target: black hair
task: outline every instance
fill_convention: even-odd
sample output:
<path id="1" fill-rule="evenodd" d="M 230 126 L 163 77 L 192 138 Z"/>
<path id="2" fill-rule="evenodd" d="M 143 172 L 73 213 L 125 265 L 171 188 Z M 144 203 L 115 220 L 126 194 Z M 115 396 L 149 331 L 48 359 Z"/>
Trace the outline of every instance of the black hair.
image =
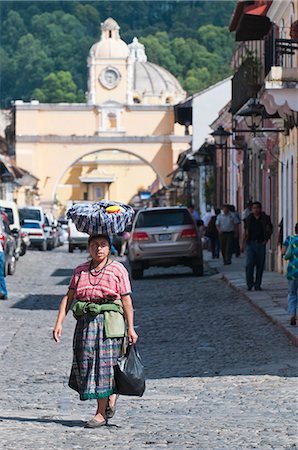
<path id="1" fill-rule="evenodd" d="M 258 201 L 254 201 L 252 204 L 252 206 L 256 205 L 254 206 L 259 206 L 261 210 L 262 208 L 262 204 Z"/>
<path id="2" fill-rule="evenodd" d="M 93 240 L 103 238 L 101 239 L 105 239 L 108 243 L 110 250 L 111 248 L 111 240 L 109 236 L 104 234 L 96 234 L 94 235 L 90 235 L 88 239 L 88 247 L 89 247 Z"/>
<path id="3" fill-rule="evenodd" d="M 298 223 L 296 223 L 295 228 L 295 233 L 298 234 Z"/>

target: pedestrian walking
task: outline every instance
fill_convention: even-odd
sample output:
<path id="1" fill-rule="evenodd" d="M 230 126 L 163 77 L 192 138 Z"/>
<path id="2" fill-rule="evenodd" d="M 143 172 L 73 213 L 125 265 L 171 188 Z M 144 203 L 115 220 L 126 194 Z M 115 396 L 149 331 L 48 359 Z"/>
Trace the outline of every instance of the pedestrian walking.
<path id="1" fill-rule="evenodd" d="M 234 236 L 235 232 L 235 228 L 237 223 L 235 216 L 230 210 L 229 205 L 225 204 L 223 207 L 223 211 L 217 216 L 216 223 L 219 235 L 221 249 L 224 262 L 224 265 L 227 265 L 231 264 L 232 253 Z"/>
<path id="2" fill-rule="evenodd" d="M 272 234 L 273 228 L 270 217 L 262 211 L 262 206 L 260 202 L 253 202 L 252 207 L 252 213 L 245 219 L 244 224 L 245 231 L 244 236 L 244 242 L 242 246 L 242 250 L 244 249 L 244 245 L 246 245 L 246 281 L 248 290 L 251 290 L 254 286 L 255 290 L 261 290 L 262 279 L 265 263 L 266 249 L 266 245 Z M 254 269 L 256 266 L 256 274 L 254 279 Z"/>
<path id="3" fill-rule="evenodd" d="M 124 231 L 121 236 L 121 248 L 120 255 L 122 258 L 125 254 L 129 238 L 130 238 L 130 233 L 126 231 Z"/>
<path id="4" fill-rule="evenodd" d="M 207 205 L 206 207 L 206 211 L 202 218 L 203 222 L 204 222 L 204 226 L 207 228 L 208 225 L 212 216 L 213 216 L 211 209 L 211 206 Z"/>
<path id="5" fill-rule="evenodd" d="M 253 202 L 250 200 L 251 201 L 247 202 L 246 207 L 243 211 L 241 216 L 241 220 L 243 221 L 247 219 L 247 217 L 251 214 L 252 210 L 252 206 Z"/>
<path id="6" fill-rule="evenodd" d="M 8 295 L 5 278 L 5 258 L 3 245 L 0 241 L 0 299 L 3 300 L 7 300 L 8 296 Z"/>
<path id="7" fill-rule="evenodd" d="M 193 204 L 191 204 L 188 209 L 196 223 L 200 220 L 200 215 L 197 210 L 196 211 Z"/>
<path id="8" fill-rule="evenodd" d="M 217 218 L 220 213 L 220 209 L 219 208 L 215 208 L 215 215 L 212 216 L 207 226 L 205 234 L 210 240 L 210 244 L 212 256 L 213 259 L 218 258 L 219 258 L 220 248 L 219 234 L 216 226 L 216 222 Z"/>
<path id="9" fill-rule="evenodd" d="M 232 253 L 235 254 L 235 255 L 237 259 L 240 255 L 240 244 L 239 240 L 240 236 L 240 227 L 241 221 L 239 213 L 236 211 L 236 207 L 234 205 L 230 205 L 230 210 L 234 215 L 236 219 L 237 222 L 235 227 L 235 231 L 233 243 L 233 249 Z"/>
<path id="10" fill-rule="evenodd" d="M 296 315 L 298 296 L 298 223 L 296 223 L 295 228 L 295 234 L 287 237 L 283 244 L 282 250 L 282 254 L 288 262 L 287 272 L 288 288 L 288 312 L 290 316 L 290 325 L 296 325 Z"/>
<path id="11" fill-rule="evenodd" d="M 124 317 L 126 320 L 128 329 L 127 334 L 129 343 L 133 344 L 137 341 L 138 337 L 134 329 L 133 310 L 132 301 L 130 296 L 131 288 L 128 273 L 124 266 L 119 262 L 110 259 L 111 245 L 109 237 L 104 235 L 89 236 L 88 244 L 91 260 L 75 268 L 67 294 L 62 298 L 57 319 L 53 332 L 53 337 L 57 343 L 61 337 L 63 323 L 72 303 L 74 302 L 72 309 L 77 321 L 73 343 L 73 362 L 68 386 L 78 392 L 81 400 L 97 399 L 97 409 L 94 417 L 86 423 L 85 428 L 96 428 L 105 425 L 108 419 L 114 415 L 116 406 L 116 395 L 113 390 L 113 368 L 118 358 L 122 355 L 125 342 L 125 330 Z"/>

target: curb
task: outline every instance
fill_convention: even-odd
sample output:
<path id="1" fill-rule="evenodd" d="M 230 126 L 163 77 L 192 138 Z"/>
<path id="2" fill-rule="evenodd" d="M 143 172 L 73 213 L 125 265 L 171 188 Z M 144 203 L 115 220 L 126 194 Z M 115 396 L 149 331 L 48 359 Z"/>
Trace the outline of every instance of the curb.
<path id="1" fill-rule="evenodd" d="M 244 291 L 241 287 L 237 286 L 227 275 L 221 272 L 219 268 L 213 267 L 206 261 L 207 265 L 211 268 L 214 269 L 223 281 L 257 309 L 261 313 L 267 317 L 278 329 L 284 333 L 294 346 L 298 347 L 298 327 L 294 327 L 289 325 L 289 319 L 286 312 L 282 307 L 278 306 L 272 301 L 272 297 L 264 291 L 258 292 L 248 292 Z"/>

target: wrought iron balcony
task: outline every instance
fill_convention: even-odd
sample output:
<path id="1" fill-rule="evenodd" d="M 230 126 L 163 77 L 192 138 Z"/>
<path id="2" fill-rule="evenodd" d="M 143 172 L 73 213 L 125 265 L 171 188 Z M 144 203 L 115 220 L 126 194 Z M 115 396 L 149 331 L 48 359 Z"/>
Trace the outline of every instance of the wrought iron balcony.
<path id="1" fill-rule="evenodd" d="M 234 65 L 236 71 L 232 80 L 232 94 L 231 111 L 234 115 L 251 97 L 256 97 L 263 84 L 265 79 L 271 71 L 273 67 L 280 67 L 283 69 L 291 69 L 292 72 L 297 71 L 298 49 L 298 39 L 290 39 L 276 38 L 274 29 L 273 27 L 263 40 L 258 42 L 244 42 L 239 45 L 234 55 Z M 286 74 L 287 70 L 282 70 Z"/>

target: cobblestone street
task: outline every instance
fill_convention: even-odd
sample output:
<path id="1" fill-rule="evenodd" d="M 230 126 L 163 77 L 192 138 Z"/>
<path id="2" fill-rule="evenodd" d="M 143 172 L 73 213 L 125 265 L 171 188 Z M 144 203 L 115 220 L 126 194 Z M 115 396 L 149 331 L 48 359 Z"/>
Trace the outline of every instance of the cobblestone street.
<path id="1" fill-rule="evenodd" d="M 51 337 L 59 303 L 66 290 L 73 267 L 86 260 L 86 253 L 68 254 L 66 246 L 50 252 L 32 251 L 18 261 L 16 275 L 8 277 L 9 302 L 0 302 L 1 325 L 0 337 L 1 370 L 0 421 L 0 448 L 5 450 L 140 449 L 204 449 L 208 450 L 233 449 L 297 449 L 297 396 L 298 350 L 279 330 L 233 290 L 210 271 L 202 278 L 193 277 L 186 268 L 152 269 L 146 272 L 143 280 L 133 282 L 133 295 L 140 352 L 146 367 L 147 389 L 142 399 L 120 397 L 116 416 L 109 422 L 109 426 L 94 430 L 83 429 L 84 422 L 95 413 L 95 401 L 80 402 L 76 393 L 67 387 L 68 378 L 72 357 L 72 334 L 75 322 L 70 313 L 65 323 L 61 344 L 55 344 Z"/>

